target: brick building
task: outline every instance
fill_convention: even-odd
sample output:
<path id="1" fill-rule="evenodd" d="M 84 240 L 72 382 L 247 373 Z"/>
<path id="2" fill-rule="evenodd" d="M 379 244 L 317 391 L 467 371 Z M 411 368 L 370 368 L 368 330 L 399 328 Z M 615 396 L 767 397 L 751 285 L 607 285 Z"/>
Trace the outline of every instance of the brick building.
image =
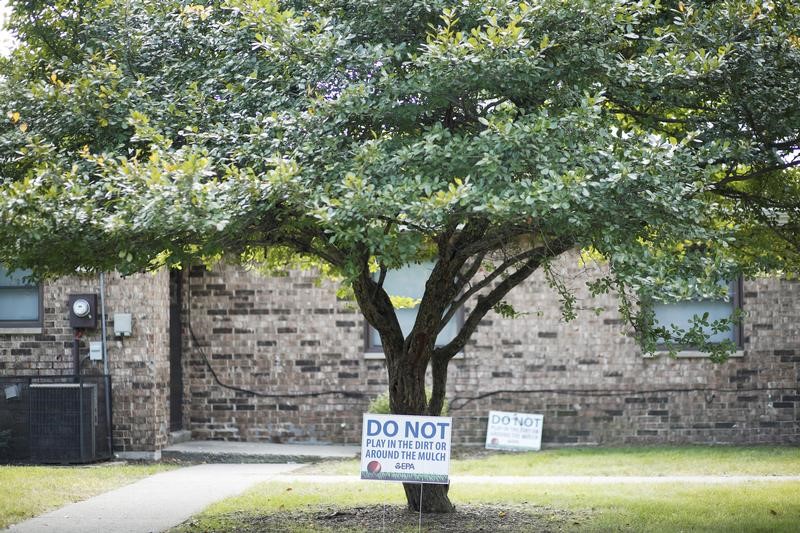
<path id="1" fill-rule="evenodd" d="M 108 275 L 104 292 L 107 321 L 107 361 L 112 384 L 113 451 L 125 457 L 156 457 L 176 430 L 190 431 L 193 439 L 211 439 L 354 443 L 360 440 L 360 418 L 369 401 L 387 388 L 381 349 L 352 302 L 337 300 L 335 286 L 309 272 L 293 272 L 283 277 L 267 277 L 229 265 L 209 271 L 199 266 L 179 272 L 135 275 L 124 279 Z M 508 301 L 527 315 L 513 320 L 488 314 L 465 351 L 451 363 L 448 387 L 456 443 L 482 444 L 489 409 L 544 413 L 544 445 L 647 443 L 800 443 L 800 282 L 774 279 L 747 280 L 734 286 L 732 302 L 708 302 L 712 312 L 728 313 L 739 304 L 747 316 L 742 325 L 729 333 L 741 348 L 729 362 L 715 365 L 697 353 L 683 352 L 679 358 L 644 357 L 618 316 L 613 296 L 590 299 L 584 283 L 597 273 L 579 265 L 576 256 L 568 254 L 559 262 L 562 272 L 576 290 L 582 310 L 574 322 L 560 322 L 557 297 L 539 274 L 512 292 Z M 64 279 L 39 287 L 0 277 L 0 385 L 35 381 L 34 376 L 73 373 L 73 335 L 67 305 L 70 293 L 99 293 L 98 279 Z M 20 428 L 20 394 L 0 395 L 0 427 Z M 100 328 L 87 331 L 80 341 L 82 375 L 103 374 L 103 361 L 84 360 L 91 343 L 102 340 Z M 132 315 L 131 336 L 118 337 L 113 321 L 118 312 Z M 659 311 L 673 319 L 690 311 L 677 304 Z"/>

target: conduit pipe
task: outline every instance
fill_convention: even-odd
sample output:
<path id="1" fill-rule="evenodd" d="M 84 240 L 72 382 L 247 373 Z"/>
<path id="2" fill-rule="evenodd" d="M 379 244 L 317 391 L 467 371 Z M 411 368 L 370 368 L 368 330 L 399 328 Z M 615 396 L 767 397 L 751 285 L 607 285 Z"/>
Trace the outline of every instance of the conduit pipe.
<path id="1" fill-rule="evenodd" d="M 108 359 L 107 344 L 106 310 L 105 307 L 105 275 L 103 271 L 99 274 L 100 294 L 101 333 L 101 342 L 103 362 L 105 407 L 106 413 L 107 436 L 109 455 L 113 457 L 112 415 L 111 402 L 111 379 Z"/>

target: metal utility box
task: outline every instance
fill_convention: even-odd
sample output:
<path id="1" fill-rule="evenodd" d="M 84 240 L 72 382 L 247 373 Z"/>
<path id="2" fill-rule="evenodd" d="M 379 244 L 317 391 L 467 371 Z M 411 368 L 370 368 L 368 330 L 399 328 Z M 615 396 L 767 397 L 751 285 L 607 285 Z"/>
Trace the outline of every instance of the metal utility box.
<path id="1" fill-rule="evenodd" d="M 113 318 L 113 327 L 115 336 L 120 337 L 131 336 L 132 332 L 132 317 L 131 313 L 114 313 Z"/>
<path id="2" fill-rule="evenodd" d="M 89 383 L 31 383 L 30 388 L 30 435 L 31 461 L 41 463 L 83 463 L 97 460 L 95 433 L 98 421 L 97 385 Z"/>
<path id="3" fill-rule="evenodd" d="M 90 348 L 89 351 L 89 356 L 90 360 L 95 361 L 102 361 L 103 357 L 103 343 L 99 341 L 94 341 L 89 343 Z"/>

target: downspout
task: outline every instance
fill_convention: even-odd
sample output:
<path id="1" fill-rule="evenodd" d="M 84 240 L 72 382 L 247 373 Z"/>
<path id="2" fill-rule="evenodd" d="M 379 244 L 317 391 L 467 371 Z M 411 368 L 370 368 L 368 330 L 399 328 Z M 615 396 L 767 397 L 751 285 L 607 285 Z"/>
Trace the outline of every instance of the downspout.
<path id="1" fill-rule="evenodd" d="M 99 273 L 100 293 L 101 332 L 101 342 L 103 362 L 105 407 L 106 411 L 107 438 L 108 444 L 109 456 L 113 458 L 112 418 L 111 399 L 111 380 L 109 368 L 107 348 L 107 332 L 106 321 L 105 298 L 105 277 L 104 272 Z"/>

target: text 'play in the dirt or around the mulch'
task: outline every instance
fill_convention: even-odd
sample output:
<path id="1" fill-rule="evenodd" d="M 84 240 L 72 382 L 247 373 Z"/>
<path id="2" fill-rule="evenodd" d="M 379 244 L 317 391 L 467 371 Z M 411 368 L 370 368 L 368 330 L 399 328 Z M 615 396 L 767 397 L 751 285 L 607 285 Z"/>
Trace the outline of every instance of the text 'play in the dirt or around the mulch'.
<path id="1" fill-rule="evenodd" d="M 362 432 L 361 479 L 441 484 L 449 484 L 449 471 L 452 425 L 452 418 L 397 415 L 384 415 L 364 414 Z"/>
<path id="2" fill-rule="evenodd" d="M 541 444 L 543 421 L 543 415 L 526 413 L 497 411 L 489 411 L 485 448 L 490 449 L 524 451 L 537 451 L 541 449 Z"/>

